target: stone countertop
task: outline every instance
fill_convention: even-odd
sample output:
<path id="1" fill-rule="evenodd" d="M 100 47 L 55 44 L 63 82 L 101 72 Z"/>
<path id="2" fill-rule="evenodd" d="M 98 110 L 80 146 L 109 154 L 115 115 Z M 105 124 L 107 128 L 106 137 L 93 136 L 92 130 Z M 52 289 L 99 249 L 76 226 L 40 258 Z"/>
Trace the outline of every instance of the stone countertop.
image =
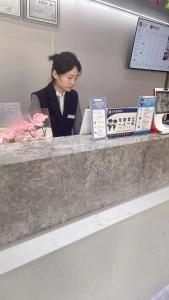
<path id="1" fill-rule="evenodd" d="M 66 222 L 107 207 L 117 205 L 125 202 L 168 185 L 169 181 L 169 142 L 169 136 L 163 136 L 156 134 L 145 135 L 116 138 L 95 142 L 91 140 L 91 136 L 77 136 L 54 138 L 55 139 L 21 143 L 5 144 L 0 144 L 0 247 L 38 233 L 44 230 L 66 223 Z"/>
<path id="2" fill-rule="evenodd" d="M 90 135 L 81 135 L 65 137 L 61 137 L 50 139 L 28 142 L 8 143 L 0 145 L 0 166 L 32 161 L 35 160 L 45 159 L 60 156 L 76 153 L 84 152 L 89 151 L 93 151 L 106 148 L 111 148 L 133 144 L 138 143 L 143 143 L 151 141 L 161 140 L 165 139 L 169 139 L 169 136 L 164 136 L 157 134 L 144 134 L 146 135 L 128 136 L 115 138 L 98 141 L 93 141 Z"/>

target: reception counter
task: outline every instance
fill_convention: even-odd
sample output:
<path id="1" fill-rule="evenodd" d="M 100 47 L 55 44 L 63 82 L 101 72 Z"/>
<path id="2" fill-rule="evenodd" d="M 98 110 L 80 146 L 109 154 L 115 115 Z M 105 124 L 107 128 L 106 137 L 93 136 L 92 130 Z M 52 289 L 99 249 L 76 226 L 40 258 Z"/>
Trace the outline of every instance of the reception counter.
<path id="1" fill-rule="evenodd" d="M 99 210 L 118 205 L 159 189 L 168 185 L 169 181 L 169 136 L 161 136 L 157 134 L 149 134 L 151 135 L 133 136 L 95 142 L 92 141 L 90 136 L 76 136 L 56 138 L 50 140 L 36 141 L 24 143 L 4 144 L 0 144 L 0 246 L 6 246 L 10 243 L 38 233 L 44 230 L 65 224 L 71 220 L 75 220 L 79 217 L 93 213 Z"/>

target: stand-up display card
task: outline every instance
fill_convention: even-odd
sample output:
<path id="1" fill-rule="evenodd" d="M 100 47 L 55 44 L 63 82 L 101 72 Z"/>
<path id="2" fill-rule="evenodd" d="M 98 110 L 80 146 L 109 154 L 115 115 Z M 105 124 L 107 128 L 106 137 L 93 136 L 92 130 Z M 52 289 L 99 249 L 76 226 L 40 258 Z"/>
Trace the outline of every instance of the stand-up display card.
<path id="1" fill-rule="evenodd" d="M 154 114 L 156 103 L 156 97 L 152 96 L 140 96 L 138 102 L 138 109 L 136 125 L 135 129 L 135 133 L 139 133 L 139 134 L 143 133 L 147 133 L 151 131 L 151 128 Z"/>
<path id="2" fill-rule="evenodd" d="M 96 97 L 91 97 L 89 100 L 90 109 L 91 113 L 91 118 L 92 132 L 92 136 L 93 140 L 101 140 L 106 138 L 107 137 L 106 130 L 106 99 L 105 97 L 95 98 Z"/>
<path id="3" fill-rule="evenodd" d="M 137 107 L 127 107 L 123 108 L 108 108 L 107 113 L 107 137 L 110 138 L 118 137 L 123 136 L 130 135 L 134 134 L 136 120 L 137 114 Z"/>

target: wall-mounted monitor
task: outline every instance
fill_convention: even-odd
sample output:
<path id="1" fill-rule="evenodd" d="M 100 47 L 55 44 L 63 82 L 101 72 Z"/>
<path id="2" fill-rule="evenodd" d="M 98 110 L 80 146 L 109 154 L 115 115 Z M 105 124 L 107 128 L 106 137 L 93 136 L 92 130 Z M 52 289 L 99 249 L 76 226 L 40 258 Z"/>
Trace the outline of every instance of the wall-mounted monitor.
<path id="1" fill-rule="evenodd" d="M 151 70 L 158 71 L 162 71 L 169 72 L 169 26 L 146 19 L 142 18 L 138 18 L 138 20 L 135 35 L 130 61 L 129 68 L 136 69 Z"/>

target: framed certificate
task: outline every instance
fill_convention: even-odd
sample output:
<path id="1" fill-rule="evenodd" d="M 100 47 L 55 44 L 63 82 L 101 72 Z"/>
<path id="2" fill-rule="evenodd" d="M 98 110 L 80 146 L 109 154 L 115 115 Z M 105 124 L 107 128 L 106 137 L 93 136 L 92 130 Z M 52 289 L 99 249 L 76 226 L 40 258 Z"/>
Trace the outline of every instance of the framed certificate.
<path id="1" fill-rule="evenodd" d="M 19 17 L 21 17 L 21 0 L 0 0 L 0 13 L 1 13 L 14 16 Z"/>
<path id="2" fill-rule="evenodd" d="M 59 7 L 58 9 L 59 4 L 59 0 L 27 0 L 27 12 L 26 16 L 28 20 L 30 20 L 35 21 L 39 23 L 40 22 L 50 25 L 58 25 L 58 13 Z"/>

